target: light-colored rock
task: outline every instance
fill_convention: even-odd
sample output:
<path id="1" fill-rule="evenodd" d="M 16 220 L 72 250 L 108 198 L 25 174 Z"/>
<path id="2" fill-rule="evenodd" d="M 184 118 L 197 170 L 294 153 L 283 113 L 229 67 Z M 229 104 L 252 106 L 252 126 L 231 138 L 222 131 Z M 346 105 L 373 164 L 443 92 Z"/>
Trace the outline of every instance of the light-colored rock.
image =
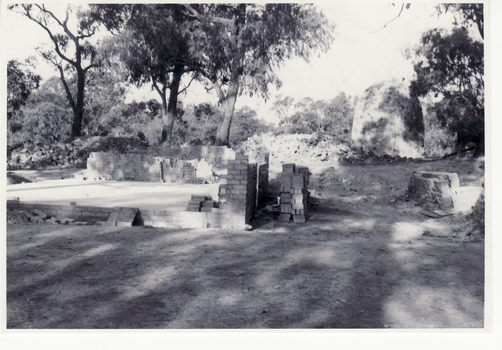
<path id="1" fill-rule="evenodd" d="M 373 85 L 365 91 L 359 100 L 355 108 L 352 135 L 353 146 L 370 151 L 379 156 L 386 155 L 417 158 L 423 154 L 424 132 L 424 124 L 421 106 L 417 96 L 410 96 L 409 85 L 405 82 L 399 82 L 394 80 Z"/>

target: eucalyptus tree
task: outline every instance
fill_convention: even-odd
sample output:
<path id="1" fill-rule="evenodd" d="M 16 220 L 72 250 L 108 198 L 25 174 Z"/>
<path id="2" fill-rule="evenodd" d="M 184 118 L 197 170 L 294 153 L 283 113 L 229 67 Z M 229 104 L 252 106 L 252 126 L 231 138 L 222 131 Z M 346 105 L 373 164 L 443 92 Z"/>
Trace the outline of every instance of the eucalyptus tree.
<path id="1" fill-rule="evenodd" d="M 475 25 L 482 39 L 484 40 L 484 5 L 481 3 L 447 3 L 443 4 L 436 5 L 436 11 L 439 15 L 448 11 L 453 13 L 455 18 L 455 24 L 464 26 L 469 27 Z"/>
<path id="2" fill-rule="evenodd" d="M 477 144 L 475 156 L 484 155 L 484 118 L 485 112 L 484 105 L 485 101 L 484 94 L 484 8 L 483 4 L 439 4 L 435 8 L 438 15 L 448 12 L 453 12 L 455 20 L 455 26 L 451 32 L 437 29 L 430 30 L 423 34 L 420 43 L 414 49 L 414 56 L 409 56 L 413 61 L 416 78 L 412 83 L 412 90 L 419 95 L 431 94 L 443 97 L 434 106 L 439 122 L 457 136 L 457 147 L 473 141 Z M 474 25 L 477 30 L 479 37 L 474 32 L 467 30 Z"/>
<path id="3" fill-rule="evenodd" d="M 71 131 L 71 137 L 81 136 L 82 123 L 84 111 L 84 96 L 87 72 L 92 68 L 97 67 L 95 46 L 91 44 L 90 40 L 97 32 L 99 25 L 92 17 L 90 11 L 79 6 L 67 5 L 62 16 L 44 5 L 34 4 L 16 4 L 7 6 L 10 10 L 18 12 L 41 27 L 48 35 L 53 45 L 52 49 L 38 48 L 39 54 L 53 65 L 58 71 L 65 90 L 66 96 L 73 112 L 73 119 Z M 67 77 L 68 73 L 76 74 L 76 93 L 72 91 Z"/>
<path id="4" fill-rule="evenodd" d="M 38 89 L 41 79 L 40 75 L 36 74 L 29 69 L 29 66 L 34 66 L 29 58 L 24 64 L 16 60 L 10 60 L 7 65 L 7 92 L 8 120 L 24 105 L 31 94 L 34 90 Z"/>
<path id="5" fill-rule="evenodd" d="M 116 34 L 115 38 L 108 42 L 109 48 L 121 58 L 128 70 L 128 80 L 138 86 L 150 84 L 160 97 L 162 106 L 161 111 L 163 126 L 161 143 L 166 145 L 171 143 L 174 121 L 177 114 L 178 95 L 185 91 L 195 77 L 196 73 L 199 68 L 198 61 L 192 56 L 190 47 L 194 40 L 190 25 L 194 20 L 184 13 L 185 5 L 173 4 L 93 4 L 91 8 L 95 18 L 106 26 L 110 32 Z M 192 73 L 190 82 L 185 87 L 181 87 L 182 76 L 187 73 Z"/>
<path id="6" fill-rule="evenodd" d="M 294 98 L 290 96 L 284 96 L 280 93 L 276 98 L 272 105 L 271 110 L 275 113 L 279 120 L 281 126 L 285 126 L 285 134 L 288 134 L 288 127 L 290 127 L 290 121 L 288 117 L 288 112 L 294 104 Z"/>
<path id="7" fill-rule="evenodd" d="M 280 87 L 281 83 L 276 73 L 282 62 L 297 56 L 308 61 L 315 51 L 327 51 L 333 38 L 332 33 L 333 26 L 322 13 L 310 4 L 185 4 L 184 14 L 196 20 L 191 24 L 193 39 L 190 49 L 200 65 L 198 73 L 206 78 L 205 85 L 208 90 L 214 89 L 218 97 L 218 103 L 221 115 L 221 121 L 218 127 L 215 144 L 220 145 L 228 145 L 230 129 L 236 101 L 240 94 L 252 95 L 257 94 L 265 99 L 269 97 L 269 85 Z"/>

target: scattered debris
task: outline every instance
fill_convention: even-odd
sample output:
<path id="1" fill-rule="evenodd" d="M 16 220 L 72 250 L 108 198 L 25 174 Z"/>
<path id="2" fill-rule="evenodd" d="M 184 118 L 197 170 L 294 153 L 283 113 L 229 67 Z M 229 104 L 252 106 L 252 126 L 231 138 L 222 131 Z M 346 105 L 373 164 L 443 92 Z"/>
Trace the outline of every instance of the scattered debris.
<path id="1" fill-rule="evenodd" d="M 420 213 L 423 215 L 434 218 L 439 218 L 453 215 L 453 212 L 448 212 L 440 210 L 437 210 L 433 211 L 421 211 Z"/>

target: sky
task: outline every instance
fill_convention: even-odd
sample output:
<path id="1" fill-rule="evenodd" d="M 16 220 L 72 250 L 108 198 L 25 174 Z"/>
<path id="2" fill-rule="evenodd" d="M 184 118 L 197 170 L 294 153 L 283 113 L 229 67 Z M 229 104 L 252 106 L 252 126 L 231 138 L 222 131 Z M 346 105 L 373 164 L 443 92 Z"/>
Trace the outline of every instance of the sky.
<path id="1" fill-rule="evenodd" d="M 372 85 L 385 80 L 394 79 L 412 78 L 413 72 L 412 63 L 404 58 L 402 51 L 417 44 L 422 34 L 430 28 L 452 28 L 453 17 L 449 14 L 440 16 L 435 15 L 434 4 L 413 3 L 409 9 L 403 11 L 400 17 L 384 26 L 389 21 L 397 16 L 401 8 L 400 4 L 392 5 L 388 3 L 376 1 L 320 1 L 314 2 L 335 25 L 334 41 L 329 51 L 316 56 L 308 63 L 300 59 L 296 59 L 286 62 L 278 74 L 283 83 L 279 92 L 272 88 L 270 99 L 266 102 L 260 98 L 238 97 L 236 108 L 247 106 L 258 111 L 258 116 L 272 122 L 276 121 L 269 109 L 277 94 L 293 97 L 297 101 L 309 96 L 315 100 L 330 100 L 342 91 L 351 96 L 359 95 Z M 40 27 L 18 14 L 7 11 L 3 11 L 3 38 L 2 49 L 6 60 L 15 59 L 22 60 L 30 56 L 36 56 L 35 47 L 49 42 L 48 36 Z M 207 102 L 216 103 L 217 99 L 214 93 L 207 93 L 199 83 L 193 83 L 186 94 L 179 97 L 184 104 Z M 139 90 L 134 89 L 126 101 L 137 100 L 159 99 L 157 93 L 147 86 Z M 38 56 L 37 72 L 45 79 L 58 73 Z"/>

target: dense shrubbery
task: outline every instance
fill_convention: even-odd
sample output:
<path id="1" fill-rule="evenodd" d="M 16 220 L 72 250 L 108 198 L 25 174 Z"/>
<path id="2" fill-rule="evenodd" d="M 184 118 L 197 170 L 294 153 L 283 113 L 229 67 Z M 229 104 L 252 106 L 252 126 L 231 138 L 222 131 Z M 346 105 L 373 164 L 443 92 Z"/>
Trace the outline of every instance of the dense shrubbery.
<path id="1" fill-rule="evenodd" d="M 8 145 L 11 146 L 21 144 L 26 141 L 33 141 L 37 139 L 52 141 L 62 141 L 70 136 L 72 113 L 64 96 L 64 92 L 58 79 L 54 77 L 45 82 L 39 89 L 32 92 L 23 105 L 9 118 L 8 137 Z"/>

